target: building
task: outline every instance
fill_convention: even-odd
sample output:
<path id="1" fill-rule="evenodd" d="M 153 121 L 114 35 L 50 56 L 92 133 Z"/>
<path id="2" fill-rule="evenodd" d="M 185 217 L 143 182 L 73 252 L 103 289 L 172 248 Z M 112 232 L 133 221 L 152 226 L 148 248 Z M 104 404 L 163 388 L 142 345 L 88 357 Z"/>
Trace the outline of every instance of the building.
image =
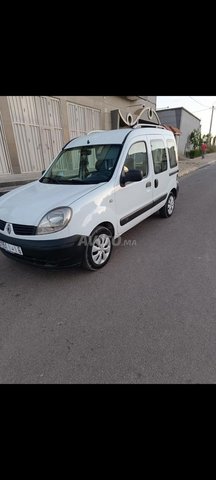
<path id="1" fill-rule="evenodd" d="M 200 119 L 190 112 L 181 106 L 180 108 L 158 109 L 157 112 L 161 122 L 161 124 L 165 124 L 176 128 L 180 130 L 180 135 L 177 140 L 178 150 L 179 154 L 186 155 L 187 151 L 193 148 L 188 139 L 189 136 L 194 129 L 201 129 Z"/>
<path id="2" fill-rule="evenodd" d="M 131 122 L 139 113 L 144 105 L 153 109 L 156 109 L 156 96 L 151 96 L 0 96 L 0 175 L 13 173 L 17 174 L 22 173 L 40 172 L 47 168 L 64 144 L 74 137 L 84 134 L 92 130 L 118 128 L 121 119 L 123 118 Z"/>

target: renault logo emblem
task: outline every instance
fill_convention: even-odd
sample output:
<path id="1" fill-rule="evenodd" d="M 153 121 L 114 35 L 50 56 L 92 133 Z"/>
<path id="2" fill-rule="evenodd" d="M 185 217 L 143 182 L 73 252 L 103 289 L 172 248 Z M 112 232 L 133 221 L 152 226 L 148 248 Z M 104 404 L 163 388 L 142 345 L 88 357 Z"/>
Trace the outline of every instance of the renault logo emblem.
<path id="1" fill-rule="evenodd" d="M 6 226 L 6 230 L 9 236 L 11 234 L 12 230 L 12 226 L 9 222 Z"/>

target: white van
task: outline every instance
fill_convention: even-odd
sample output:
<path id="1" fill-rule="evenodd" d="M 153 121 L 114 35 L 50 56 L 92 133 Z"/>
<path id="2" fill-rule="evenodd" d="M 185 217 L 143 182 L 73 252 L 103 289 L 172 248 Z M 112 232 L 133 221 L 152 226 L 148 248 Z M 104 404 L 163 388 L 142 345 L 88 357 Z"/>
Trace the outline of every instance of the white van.
<path id="1" fill-rule="evenodd" d="M 114 241 L 124 233 L 157 211 L 164 217 L 170 217 L 173 213 L 178 192 L 178 163 L 175 139 L 172 132 L 159 125 L 142 124 L 135 127 L 108 131 L 95 131 L 72 140 L 66 145 L 39 180 L 16 189 L 0 198 L 0 250 L 9 257 L 37 265 L 49 267 L 83 265 L 90 270 L 96 270 L 104 266 L 110 258 Z"/>

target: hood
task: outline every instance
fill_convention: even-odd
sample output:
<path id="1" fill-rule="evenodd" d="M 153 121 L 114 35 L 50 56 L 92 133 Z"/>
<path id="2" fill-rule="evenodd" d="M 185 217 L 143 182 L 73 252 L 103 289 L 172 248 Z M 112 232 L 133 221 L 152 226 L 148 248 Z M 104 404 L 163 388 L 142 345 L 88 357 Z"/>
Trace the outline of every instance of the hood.
<path id="1" fill-rule="evenodd" d="M 6 221 L 6 222 L 30 225 L 37 225 L 41 218 L 52 209 L 64 206 L 69 206 L 82 197 L 88 194 L 88 193 L 101 187 L 103 185 L 75 185 L 47 184 L 37 181 L 18 188 L 4 195 L 0 199 L 0 219 Z"/>

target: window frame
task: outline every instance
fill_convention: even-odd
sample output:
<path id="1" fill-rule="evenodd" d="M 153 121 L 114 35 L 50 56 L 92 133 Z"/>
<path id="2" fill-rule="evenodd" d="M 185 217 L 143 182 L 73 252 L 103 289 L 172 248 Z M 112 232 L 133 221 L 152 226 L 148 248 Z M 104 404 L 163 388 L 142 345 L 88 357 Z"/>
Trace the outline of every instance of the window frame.
<path id="1" fill-rule="evenodd" d="M 157 138 L 150 138 L 150 146 L 152 158 L 153 167 L 154 173 L 155 175 L 159 175 L 168 171 L 168 157 L 166 145 L 164 138 L 159 137 Z M 164 148 L 162 149 L 165 151 L 166 159 L 166 169 L 159 171 L 161 172 L 156 172 L 155 169 L 155 163 L 152 146 L 152 142 L 160 142 L 162 143 Z M 161 167 L 162 165 L 163 161 L 162 163 L 161 161 Z M 159 150 L 158 148 L 157 150 Z"/>
<path id="2" fill-rule="evenodd" d="M 146 179 L 148 177 L 150 170 L 149 155 L 147 141 L 142 139 L 138 140 L 137 140 L 133 143 L 132 143 L 128 149 L 125 159 L 124 163 L 123 168 L 124 169 L 126 161 L 127 158 L 131 149 L 134 145 L 142 143 L 145 147 L 145 152 L 136 152 L 138 153 L 142 153 L 146 154 L 147 158 L 147 171 L 145 176 L 143 176 L 143 179 Z M 141 168 L 135 168 L 138 170 L 142 171 Z"/>
<path id="3" fill-rule="evenodd" d="M 174 140 L 169 138 L 169 139 L 166 140 L 167 148 L 168 151 L 169 165 L 171 169 L 174 168 L 176 168 L 178 164 L 177 154 L 175 142 Z M 171 160 L 169 151 L 170 147 L 168 146 L 168 142 L 172 142 L 172 147 L 174 147 L 175 156 L 176 164 L 172 166 L 171 164 Z"/>

